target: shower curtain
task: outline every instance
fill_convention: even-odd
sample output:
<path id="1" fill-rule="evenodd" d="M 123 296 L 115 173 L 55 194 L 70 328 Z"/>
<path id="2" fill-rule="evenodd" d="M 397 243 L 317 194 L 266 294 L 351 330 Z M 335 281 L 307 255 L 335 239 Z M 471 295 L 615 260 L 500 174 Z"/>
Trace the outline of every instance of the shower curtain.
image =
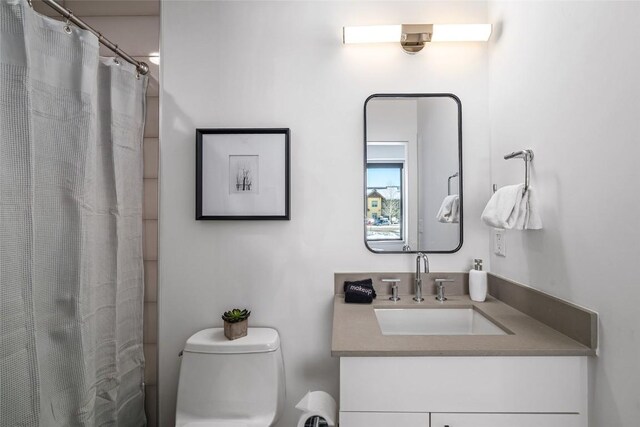
<path id="1" fill-rule="evenodd" d="M 133 65 L 99 57 L 96 36 L 34 12 L 25 0 L 0 0 L 0 426 L 141 426 L 146 424 L 144 412 L 142 316 L 143 308 L 142 212 L 142 142 L 145 112 L 146 77 L 137 75 Z"/>

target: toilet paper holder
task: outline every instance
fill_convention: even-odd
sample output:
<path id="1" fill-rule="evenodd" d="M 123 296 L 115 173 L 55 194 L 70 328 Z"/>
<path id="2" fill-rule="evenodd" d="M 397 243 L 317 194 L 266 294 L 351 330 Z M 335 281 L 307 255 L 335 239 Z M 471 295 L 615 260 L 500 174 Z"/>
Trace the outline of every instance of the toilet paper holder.
<path id="1" fill-rule="evenodd" d="M 325 419 L 319 416 L 311 416 L 313 417 L 307 419 L 305 422 L 304 427 L 326 427 L 329 425 L 328 424 Z"/>
<path id="2" fill-rule="evenodd" d="M 323 391 L 309 391 L 295 407 L 303 412 L 298 422 L 297 427 L 335 427 L 337 415 L 337 404 L 331 395 Z"/>

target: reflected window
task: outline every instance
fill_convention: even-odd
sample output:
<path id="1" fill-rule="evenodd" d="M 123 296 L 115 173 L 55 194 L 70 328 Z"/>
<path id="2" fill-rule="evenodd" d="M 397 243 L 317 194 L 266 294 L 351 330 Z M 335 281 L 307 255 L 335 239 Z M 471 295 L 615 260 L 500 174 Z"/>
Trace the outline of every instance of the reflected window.
<path id="1" fill-rule="evenodd" d="M 367 240 L 386 241 L 396 241 L 403 240 L 404 223 L 403 212 L 404 165 L 401 161 L 396 163 L 367 163 L 367 207 L 366 224 Z"/>

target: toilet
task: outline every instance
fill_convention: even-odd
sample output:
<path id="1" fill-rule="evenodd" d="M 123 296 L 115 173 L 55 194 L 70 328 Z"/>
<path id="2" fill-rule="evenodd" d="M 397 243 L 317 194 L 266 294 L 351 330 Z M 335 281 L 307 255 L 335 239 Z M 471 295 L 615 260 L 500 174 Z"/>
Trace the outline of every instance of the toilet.
<path id="1" fill-rule="evenodd" d="M 228 340 L 224 335 L 223 328 L 210 328 L 198 332 L 188 339 L 184 348 L 179 378 L 176 413 L 176 427 L 267 427 L 275 423 L 281 414 L 285 397 L 284 368 L 278 332 L 270 328 L 248 328 L 247 336 L 234 340 Z"/>

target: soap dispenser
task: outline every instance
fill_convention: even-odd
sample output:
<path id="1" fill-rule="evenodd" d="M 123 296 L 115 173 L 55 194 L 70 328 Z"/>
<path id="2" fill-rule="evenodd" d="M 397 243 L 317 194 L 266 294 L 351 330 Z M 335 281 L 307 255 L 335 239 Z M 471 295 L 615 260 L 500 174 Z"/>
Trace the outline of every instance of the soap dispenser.
<path id="1" fill-rule="evenodd" d="M 470 270 L 469 277 L 469 292 L 471 300 L 478 302 L 484 302 L 486 298 L 487 294 L 487 273 L 482 270 L 482 259 L 474 259 L 474 268 Z"/>

